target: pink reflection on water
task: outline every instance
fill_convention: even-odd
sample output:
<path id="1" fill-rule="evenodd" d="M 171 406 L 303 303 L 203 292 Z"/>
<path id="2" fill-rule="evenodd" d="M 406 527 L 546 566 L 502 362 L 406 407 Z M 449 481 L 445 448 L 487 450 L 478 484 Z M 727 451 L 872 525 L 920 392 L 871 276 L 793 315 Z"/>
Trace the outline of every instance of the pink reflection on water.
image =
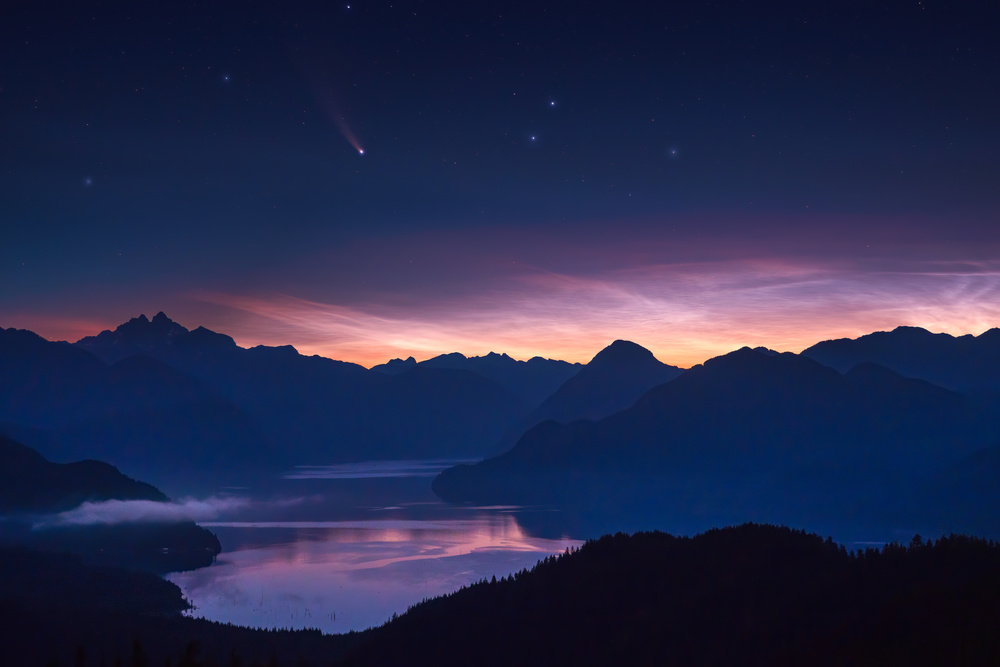
<path id="1" fill-rule="evenodd" d="M 500 577 L 532 566 L 541 558 L 580 544 L 580 540 L 534 538 L 525 533 L 510 514 L 485 514 L 472 519 L 419 521 L 407 520 L 321 522 L 292 526 L 286 523 L 220 524 L 213 526 L 226 549 L 215 566 L 192 572 L 174 574 L 169 577 L 195 606 L 194 616 L 255 627 L 282 628 L 317 628 L 331 634 L 375 626 L 423 599 L 447 593 L 483 578 Z"/>

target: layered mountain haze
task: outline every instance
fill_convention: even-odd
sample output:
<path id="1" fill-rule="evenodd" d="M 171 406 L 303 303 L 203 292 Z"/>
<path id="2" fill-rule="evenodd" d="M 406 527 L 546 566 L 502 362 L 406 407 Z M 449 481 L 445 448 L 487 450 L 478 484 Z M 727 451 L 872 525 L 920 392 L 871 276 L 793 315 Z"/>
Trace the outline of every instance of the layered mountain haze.
<path id="1" fill-rule="evenodd" d="M 899 495 L 895 503 L 889 504 L 896 518 L 910 525 L 924 525 L 930 531 L 942 534 L 955 533 L 1000 536 L 1000 445 L 979 450 L 929 476 Z"/>
<path id="2" fill-rule="evenodd" d="M 8 432 L 57 462 L 94 458 L 109 461 L 133 476 L 148 479 L 179 492 L 189 492 L 245 473 L 261 462 L 281 463 L 281 455 L 259 435 L 260 430 L 253 419 L 216 389 L 165 362 L 142 354 L 119 356 L 109 364 L 85 350 L 67 344 L 47 341 L 30 332 L 8 329 L 0 332 L 0 422 Z M 244 454 L 253 451 L 253 460 Z"/>
<path id="3" fill-rule="evenodd" d="M 475 459 L 493 452 L 501 455 L 446 471 L 433 482 L 434 491 L 447 501 L 551 506 L 603 516 L 612 528 L 624 518 L 639 527 L 666 517 L 712 523 L 748 520 L 905 524 L 936 516 L 933 526 L 959 525 L 974 503 L 968 490 L 988 483 L 969 476 L 979 451 L 1000 445 L 1000 424 L 989 387 L 1000 386 L 996 330 L 958 338 L 906 327 L 849 341 L 825 341 L 799 355 L 746 347 L 685 371 L 658 361 L 648 349 L 624 340 L 615 341 L 584 365 L 539 358 L 519 362 L 502 353 L 470 358 L 455 352 L 423 361 L 396 360 L 374 368 L 299 353 L 291 346 L 242 348 L 228 336 L 200 327 L 191 331 L 159 312 L 152 320 L 142 316 L 72 345 L 47 341 L 27 331 L 0 330 L 0 420 L 6 431 L 56 462 L 96 457 L 178 494 L 213 492 L 221 486 L 272 478 L 297 465 L 326 465 L 372 460 Z M 962 516 L 930 512 L 936 498 L 951 498 Z"/>
<path id="4" fill-rule="evenodd" d="M 146 356 L 117 357 L 110 361 L 104 361 L 85 351 L 64 343 L 50 342 L 29 331 L 8 329 L 0 331 L 0 366 L 5 371 L 0 379 L 0 419 L 12 419 L 29 426 L 48 427 L 69 424 L 104 413 L 150 408 L 158 408 L 221 398 L 219 394 L 204 384 L 164 363 Z"/>
<path id="5" fill-rule="evenodd" d="M 847 338 L 824 341 L 803 350 L 801 354 L 843 372 L 862 362 L 873 362 L 891 369 L 904 376 L 923 379 L 954 390 L 1000 389 L 1000 329 L 994 327 L 978 336 L 966 335 L 957 337 L 946 333 L 932 333 L 920 327 L 898 327 L 888 332 L 876 332 L 854 339 Z"/>
<path id="6" fill-rule="evenodd" d="M 680 375 L 682 369 L 662 363 L 648 350 L 632 342 L 617 340 L 601 351 L 589 362 L 564 382 L 526 417 L 508 431 L 492 453 L 500 453 L 512 447 L 527 430 L 547 420 L 567 424 L 580 419 L 597 420 L 628 408 L 648 390 Z"/>
<path id="7" fill-rule="evenodd" d="M 374 366 L 369 370 L 387 375 L 396 375 L 420 368 L 432 368 L 470 371 L 497 382 L 531 405 L 536 405 L 545 399 L 566 380 L 576 374 L 583 365 L 536 357 L 523 361 L 515 360 L 505 353 L 500 354 L 493 352 L 481 357 L 469 357 L 457 352 L 441 355 L 419 362 L 412 356 L 405 359 L 393 359 L 386 363 Z"/>
<path id="8" fill-rule="evenodd" d="M 538 422 L 549 419 L 564 423 L 582 419 L 597 420 L 629 407 L 650 389 L 673 379 L 682 373 L 682 369 L 665 364 L 656 359 L 649 350 L 629 341 L 617 340 L 600 352 L 576 374 L 568 379 L 532 413 L 529 419 Z"/>
<path id="9" fill-rule="evenodd" d="M 875 364 L 861 364 L 844 375 L 803 356 L 743 348 L 685 371 L 679 378 L 651 389 L 630 408 L 596 422 L 544 423 L 528 431 L 511 451 L 478 464 L 450 468 L 433 481 L 433 489 L 446 500 L 482 503 L 552 504 L 620 517 L 697 517 L 716 522 L 746 520 L 832 522 L 881 522 L 878 507 L 907 485 L 972 452 L 995 443 L 1000 430 L 990 414 L 984 414 L 964 396 L 920 380 L 908 379 Z"/>
<path id="10" fill-rule="evenodd" d="M 82 339 L 73 346 L 46 341 L 28 332 L 6 331 L 0 346 L 14 360 L 5 387 L 9 398 L 0 418 L 42 451 L 61 460 L 79 456 L 99 455 L 135 473 L 184 491 L 197 490 L 212 483 L 212 475 L 218 472 L 278 471 L 297 464 L 319 464 L 389 458 L 472 457 L 484 454 L 508 428 L 534 407 L 495 379 L 461 368 L 420 367 L 396 377 L 370 371 L 356 364 L 300 355 L 292 346 L 241 348 L 230 337 L 199 327 L 192 332 L 161 313 L 150 319 L 140 315 L 115 329 Z M 523 395 L 535 395 L 574 367 L 562 362 L 518 362 L 505 358 L 515 369 L 499 373 Z"/>
<path id="11" fill-rule="evenodd" d="M 466 357 L 458 352 L 437 356 L 419 363 L 420 367 L 464 370 L 474 372 L 497 382 L 519 396 L 529 405 L 537 405 L 546 399 L 564 382 L 576 375 L 584 365 L 573 364 L 563 361 L 534 357 L 525 361 L 514 360 L 505 353 L 501 354 L 493 352 L 481 357 Z"/>

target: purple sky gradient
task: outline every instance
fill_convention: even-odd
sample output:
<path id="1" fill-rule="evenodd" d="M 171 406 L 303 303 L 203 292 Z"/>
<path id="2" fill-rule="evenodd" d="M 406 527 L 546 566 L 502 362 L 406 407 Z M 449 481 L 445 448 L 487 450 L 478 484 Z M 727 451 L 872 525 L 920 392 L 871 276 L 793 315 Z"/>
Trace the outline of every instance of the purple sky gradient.
<path id="1" fill-rule="evenodd" d="M 687 366 L 745 344 L 794 351 L 823 339 L 909 324 L 962 335 L 997 326 L 997 267 L 1000 262 L 1000 40 L 1000 4 L 843 0 L 839 2 L 592 3 L 558 0 L 501 3 L 377 2 L 212 3 L 70 3 L 53 13 L 40 2 L 6 2 L 0 27 L 0 324 L 29 328 L 49 338 L 73 340 L 159 310 L 191 328 L 201 325 L 232 335 L 241 345 L 280 344 L 370 366 L 394 357 L 493 351 L 585 361 L 616 338 L 635 340 L 669 363 Z"/>
<path id="2" fill-rule="evenodd" d="M 160 309 L 190 328 L 201 325 L 232 335 L 243 346 L 292 344 L 303 353 L 321 355 L 371 366 L 394 357 L 415 356 L 418 360 L 453 351 L 477 356 L 494 350 L 522 359 L 537 356 L 584 362 L 617 337 L 646 345 L 664 362 L 686 367 L 747 344 L 795 352 L 821 340 L 910 325 L 957 334 L 978 334 L 1000 322 L 1000 261 L 987 236 L 967 246 L 939 240 L 947 226 L 926 221 L 841 220 L 803 216 L 802 220 L 744 221 L 753 234 L 713 236 L 714 219 L 701 218 L 704 237 L 670 239 L 670 233 L 652 232 L 649 224 L 581 225 L 576 234 L 519 227 L 425 232 L 323 248 L 290 264 L 260 273 L 245 287 L 220 281 L 214 288 L 185 285 L 151 296 L 125 288 L 112 309 L 64 301 L 65 319 L 27 310 L 8 318 L 9 325 L 30 328 L 50 338 L 76 339 L 113 326 L 143 311 L 150 316 Z M 815 231 L 790 232 L 809 222 Z"/>

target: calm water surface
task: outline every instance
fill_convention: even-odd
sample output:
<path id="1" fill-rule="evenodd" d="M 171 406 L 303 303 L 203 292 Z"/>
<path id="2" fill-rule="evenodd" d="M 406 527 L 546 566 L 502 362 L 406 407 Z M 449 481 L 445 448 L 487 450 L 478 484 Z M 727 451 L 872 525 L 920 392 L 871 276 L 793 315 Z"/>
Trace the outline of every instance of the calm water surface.
<path id="1" fill-rule="evenodd" d="M 429 489 L 430 478 L 440 467 L 432 462 L 400 462 L 396 464 L 359 464 L 352 466 L 298 469 L 271 489 L 249 489 L 253 501 L 237 515 L 212 523 L 201 523 L 218 534 L 223 550 L 214 566 L 191 572 L 171 574 L 168 578 L 179 586 L 195 608 L 191 616 L 263 628 L 316 628 L 332 634 L 378 625 L 423 599 L 447 593 L 483 578 L 501 577 L 534 565 L 539 559 L 582 543 L 578 539 L 532 537 L 521 528 L 511 507 L 472 508 L 450 506 L 437 501 Z"/>
<path id="2" fill-rule="evenodd" d="M 169 576 L 196 608 L 190 615 L 247 626 L 269 628 L 316 628 L 331 634 L 377 626 L 423 599 L 445 594 L 483 578 L 502 577 L 533 565 L 541 558 L 581 544 L 581 539 L 619 530 L 656 529 L 687 536 L 713 527 L 747 520 L 678 523 L 656 518 L 614 517 L 599 529 L 583 523 L 545 508 L 451 506 L 438 501 L 430 490 L 431 477 L 452 461 L 402 461 L 329 466 L 303 466 L 264 487 L 232 489 L 230 494 L 249 499 L 244 507 L 211 523 L 201 523 L 218 534 L 223 550 L 215 566 Z M 853 550 L 883 545 L 882 534 L 828 531 L 822 526 L 801 526 L 823 535 L 830 534 Z M 901 531 L 890 538 L 906 543 L 914 532 Z"/>

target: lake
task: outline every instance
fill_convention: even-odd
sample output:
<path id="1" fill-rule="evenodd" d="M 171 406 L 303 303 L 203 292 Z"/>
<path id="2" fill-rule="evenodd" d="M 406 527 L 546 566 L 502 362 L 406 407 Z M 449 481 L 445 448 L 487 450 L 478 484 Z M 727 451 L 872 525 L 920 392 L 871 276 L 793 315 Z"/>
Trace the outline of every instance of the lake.
<path id="1" fill-rule="evenodd" d="M 423 599 L 446 594 L 483 578 L 502 577 L 533 565 L 540 559 L 581 544 L 584 538 L 620 530 L 659 529 L 679 535 L 691 535 L 716 525 L 727 525 L 748 520 L 737 515 L 726 521 L 664 517 L 662 507 L 646 516 L 570 516 L 546 507 L 479 507 L 448 505 L 438 500 L 429 487 L 433 476 L 456 460 L 371 462 L 332 466 L 302 466 L 279 478 L 247 488 L 224 489 L 237 507 L 213 521 L 199 523 L 217 533 L 223 548 L 215 566 L 168 576 L 196 608 L 189 615 L 253 627 L 270 628 L 316 628 L 331 634 L 377 626 Z M 914 531 L 898 530 L 889 534 L 840 526 L 800 526 L 823 535 L 832 535 L 851 550 L 883 545 L 889 538 L 907 544 Z"/>
<path id="2" fill-rule="evenodd" d="M 217 534 L 224 549 L 214 566 L 168 576 L 196 608 L 189 615 L 254 627 L 271 628 L 316 628 L 332 634 L 379 625 L 422 599 L 445 594 L 484 578 L 501 577 L 534 565 L 539 559 L 582 543 L 570 536 L 531 536 L 517 520 L 527 512 L 551 512 L 546 508 L 450 506 L 437 500 L 430 490 L 430 478 L 453 461 L 405 461 L 298 468 L 274 483 L 250 489 L 229 489 L 230 494 L 248 499 L 244 506 L 215 521 L 200 523 Z"/>

